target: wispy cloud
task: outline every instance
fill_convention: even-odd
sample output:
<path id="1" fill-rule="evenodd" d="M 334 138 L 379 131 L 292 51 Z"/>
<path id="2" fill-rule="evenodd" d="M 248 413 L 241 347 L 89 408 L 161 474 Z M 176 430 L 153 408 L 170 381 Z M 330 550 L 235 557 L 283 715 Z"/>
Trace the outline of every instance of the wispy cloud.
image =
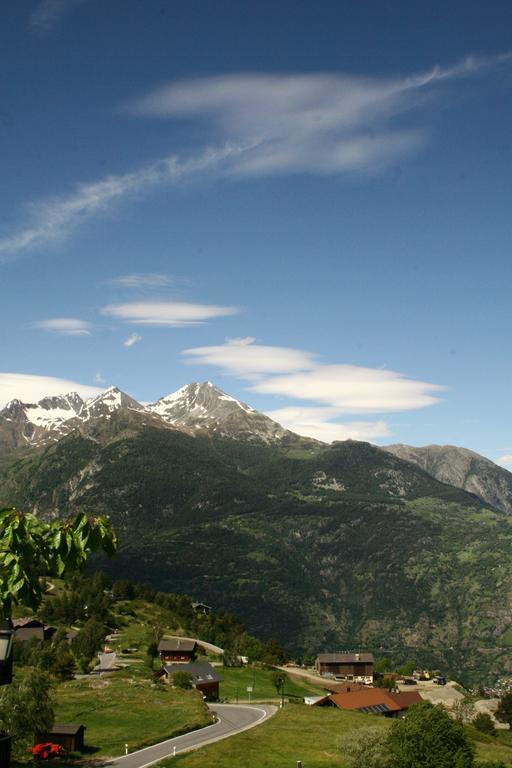
<path id="1" fill-rule="evenodd" d="M 152 92 L 123 110 L 144 117 L 203 120 L 209 123 L 213 147 L 181 157 L 170 155 L 147 164 L 134 171 L 80 184 L 69 194 L 42 200 L 31 205 L 27 224 L 0 239 L 0 259 L 62 239 L 71 233 L 75 227 L 92 216 L 103 213 L 124 199 L 146 193 L 160 185 L 175 184 L 194 175 L 209 173 L 225 176 L 252 176 L 289 173 L 334 174 L 374 172 L 417 150 L 429 138 L 426 119 L 414 118 L 428 94 L 441 84 L 475 74 L 510 61 L 512 54 L 508 53 L 488 58 L 470 57 L 451 67 L 439 67 L 408 77 L 382 78 L 335 74 L 268 75 L 240 74 L 176 82 Z M 40 5 L 41 19 L 45 8 L 49 20 L 52 7 L 62 12 L 70 3 L 48 1 Z"/>
<path id="2" fill-rule="evenodd" d="M 172 285 L 174 280 L 170 275 L 159 273 L 136 273 L 115 277 L 108 281 L 108 284 L 117 287 L 131 289 L 164 288 Z"/>
<path id="3" fill-rule="evenodd" d="M 141 340 L 142 337 L 138 334 L 137 333 L 133 333 L 123 342 L 123 346 L 129 348 L 131 347 Z"/>
<path id="4" fill-rule="evenodd" d="M 83 336 L 90 335 L 91 324 L 89 322 L 75 318 L 53 318 L 33 322 L 32 327 L 43 330 L 62 335 L 71 336 Z"/>
<path id="5" fill-rule="evenodd" d="M 346 172 L 376 170 L 417 149 L 428 138 L 425 123 L 421 118 L 414 123 L 411 108 L 422 105 L 426 91 L 443 82 L 469 76 L 510 60 L 511 53 L 489 58 L 469 57 L 453 66 L 445 68 L 437 66 L 427 72 L 407 77 L 384 78 L 334 74 L 267 75 L 255 74 L 225 75 L 169 84 L 150 93 L 128 107 L 133 114 L 144 116 L 208 120 L 218 138 L 246 144 L 250 148 L 232 161 L 231 172 L 244 175 L 302 172 L 318 174 L 337 174 Z"/>
<path id="6" fill-rule="evenodd" d="M 497 459 L 496 458 L 496 463 L 503 466 L 508 467 L 512 465 L 512 454 L 505 454 L 507 455 L 503 455 Z"/>
<path id="7" fill-rule="evenodd" d="M 229 340 L 223 345 L 186 349 L 183 353 L 189 363 L 204 365 L 213 365 L 227 374 L 245 380 L 249 391 L 288 398 L 293 400 L 310 402 L 315 405 L 286 406 L 268 413 L 271 417 L 296 432 L 326 440 L 339 439 L 343 436 L 367 439 L 390 434 L 386 421 L 341 423 L 337 420 L 344 416 L 393 413 L 427 407 L 439 402 L 441 386 L 409 378 L 397 372 L 380 368 L 369 368 L 346 364 L 326 364 L 318 361 L 314 354 L 290 348 L 258 345 L 250 338 L 241 340 Z"/>
<path id="8" fill-rule="evenodd" d="M 81 384 L 71 380 L 41 375 L 36 375 L 10 372 L 0 373 L 0 408 L 14 398 L 28 403 L 35 402 L 46 396 L 52 396 L 64 394 L 74 391 L 86 398 L 99 394 L 102 390 L 96 387 Z"/>
<path id="9" fill-rule="evenodd" d="M 66 13 L 72 9 L 86 2 L 88 0 L 42 0 L 36 6 L 29 16 L 29 26 L 31 30 L 40 33 L 49 33 L 56 27 Z"/>
<path id="10" fill-rule="evenodd" d="M 102 385 L 106 384 L 106 381 L 101 371 L 97 371 L 94 377 L 94 381 L 99 384 L 103 384 Z"/>
<path id="11" fill-rule="evenodd" d="M 93 216 L 108 211 L 112 206 L 126 198 L 144 193 L 159 185 L 176 183 L 195 174 L 208 172 L 241 150 L 230 146 L 205 151 L 192 158 L 180 159 L 175 156 L 170 156 L 144 166 L 134 172 L 121 175 L 114 175 L 95 182 L 81 184 L 68 196 L 54 197 L 30 205 L 30 223 L 12 234 L 0 239 L 0 261 L 16 253 L 63 239 L 81 223 Z"/>
<path id="12" fill-rule="evenodd" d="M 132 324 L 181 327 L 195 325 L 218 317 L 234 315 L 239 313 L 240 309 L 236 307 L 223 306 L 171 301 L 149 301 L 145 302 L 133 302 L 108 305 L 101 310 L 102 315 L 110 316 Z"/>

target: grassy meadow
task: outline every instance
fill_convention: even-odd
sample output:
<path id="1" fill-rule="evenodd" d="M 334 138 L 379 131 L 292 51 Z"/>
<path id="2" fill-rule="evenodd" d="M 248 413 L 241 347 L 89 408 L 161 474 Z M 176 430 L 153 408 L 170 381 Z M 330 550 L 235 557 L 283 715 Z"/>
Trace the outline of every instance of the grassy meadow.
<path id="1" fill-rule="evenodd" d="M 221 699 L 234 703 L 238 700 L 266 701 L 276 699 L 278 695 L 272 681 L 273 671 L 252 665 L 244 667 L 220 667 L 218 670 L 221 677 L 220 692 Z M 284 696 L 298 697 L 302 700 L 304 696 L 313 695 L 323 695 L 324 691 L 296 677 L 288 676 L 284 689 Z M 247 691 L 247 687 L 253 687 L 250 697 Z"/>
<path id="2" fill-rule="evenodd" d="M 140 676 L 121 675 L 117 672 L 115 676 L 84 678 L 59 685 L 56 691 L 56 722 L 71 723 L 83 723 L 86 727 L 86 743 L 88 751 L 95 756 L 117 756 L 124 753 L 124 746 L 127 742 L 131 751 L 212 723 L 211 716 L 204 706 L 201 696 L 195 691 L 174 689 L 169 686 L 154 683 Z"/>

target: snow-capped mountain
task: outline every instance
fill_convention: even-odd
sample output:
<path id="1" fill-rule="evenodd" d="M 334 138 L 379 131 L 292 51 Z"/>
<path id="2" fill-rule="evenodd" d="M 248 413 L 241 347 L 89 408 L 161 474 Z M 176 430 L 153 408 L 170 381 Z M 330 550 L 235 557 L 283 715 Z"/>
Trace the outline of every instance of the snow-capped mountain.
<path id="1" fill-rule="evenodd" d="M 244 440 L 256 440 L 267 442 L 279 441 L 292 434 L 266 416 L 222 391 L 209 382 L 189 384 L 149 405 L 143 405 L 116 387 L 110 387 L 95 397 L 84 401 L 76 392 L 54 397 L 46 397 L 36 403 L 24 403 L 19 400 L 12 400 L 0 413 L 0 453 L 20 446 L 37 447 L 59 440 L 73 430 L 82 428 L 90 422 L 107 421 L 117 412 L 135 412 L 152 417 L 152 424 L 184 431 L 190 434 L 204 433 Z"/>
<path id="2" fill-rule="evenodd" d="M 0 413 L 0 425 L 4 434 L 4 441 L 16 448 L 20 444 L 40 445 L 49 439 L 56 440 L 69 432 L 69 424 L 77 420 L 84 406 L 84 401 L 75 391 L 66 395 L 46 397 L 35 403 L 24 403 L 18 399 L 11 400 Z"/>
<path id="3" fill-rule="evenodd" d="M 138 411 L 143 411 L 144 407 L 134 399 L 116 387 L 110 387 L 97 396 L 85 402 L 80 412 L 80 416 L 83 421 L 96 417 L 109 417 L 115 412 L 121 409 L 128 409 Z"/>
<path id="4" fill-rule="evenodd" d="M 190 384 L 146 407 L 169 424 L 177 428 L 195 431 L 206 431 L 216 435 L 240 439 L 253 439 L 269 442 L 281 439 L 290 433 L 268 417 L 227 394 L 208 381 L 201 384 L 197 383 Z"/>

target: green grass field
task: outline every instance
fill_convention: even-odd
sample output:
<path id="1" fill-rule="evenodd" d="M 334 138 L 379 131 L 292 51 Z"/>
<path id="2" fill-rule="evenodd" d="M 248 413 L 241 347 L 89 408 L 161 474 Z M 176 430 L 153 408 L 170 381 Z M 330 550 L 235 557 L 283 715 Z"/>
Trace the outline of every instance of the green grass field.
<path id="1" fill-rule="evenodd" d="M 339 737 L 345 732 L 364 726 L 390 727 L 393 721 L 383 717 L 328 708 L 318 708 L 301 705 L 289 704 L 269 721 L 246 732 L 189 754 L 159 763 L 159 768 L 199 768 L 206 765 L 222 768 L 283 768 L 295 766 L 297 760 L 301 760 L 304 768 L 340 768 L 344 765 L 343 757 L 337 748 Z M 477 761 L 502 761 L 507 765 L 512 765 L 512 734 L 504 731 L 496 737 L 487 737 L 469 727 L 468 732 L 474 743 Z"/>
<path id="2" fill-rule="evenodd" d="M 272 671 L 253 665 L 245 667 L 219 667 L 218 671 L 223 680 L 220 685 L 220 695 L 222 699 L 231 702 L 238 700 L 249 700 L 249 693 L 246 688 L 252 686 L 253 690 L 250 695 L 251 700 L 263 700 L 276 699 L 278 695 L 272 681 Z M 296 677 L 289 676 L 284 688 L 285 696 L 298 697 L 302 698 L 308 695 L 322 695 L 324 691 Z"/>
<path id="3" fill-rule="evenodd" d="M 88 748 L 95 756 L 117 756 L 124 753 L 124 746 L 127 742 L 131 751 L 211 723 L 211 717 L 197 692 L 180 690 L 154 683 L 137 675 L 133 677 L 118 673 L 110 678 L 88 678 L 69 682 L 59 686 L 56 691 L 56 722 L 85 724 L 86 728 L 85 741 Z"/>
<path id="4" fill-rule="evenodd" d="M 343 765 L 342 757 L 337 748 L 338 739 L 346 730 L 371 725 L 389 727 L 390 721 L 380 716 L 367 715 L 330 708 L 317 708 L 304 705 L 289 704 L 267 722 L 239 735 L 206 747 L 194 753 L 159 763 L 160 768 L 174 768 L 178 765 L 182 768 L 198 768 L 202 766 L 214 766 L 220 768 L 293 768 L 298 760 L 302 760 L 304 768 L 335 768 Z"/>

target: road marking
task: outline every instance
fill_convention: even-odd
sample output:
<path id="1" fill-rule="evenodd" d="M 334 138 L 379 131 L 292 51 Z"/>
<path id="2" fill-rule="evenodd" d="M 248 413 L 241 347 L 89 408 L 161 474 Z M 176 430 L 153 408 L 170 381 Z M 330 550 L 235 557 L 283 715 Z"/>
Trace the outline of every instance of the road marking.
<path id="1" fill-rule="evenodd" d="M 202 747 L 221 740 L 230 736 L 239 734 L 257 725 L 263 720 L 274 715 L 276 710 L 268 712 L 260 707 L 254 707 L 246 705 L 225 705 L 216 705 L 222 708 L 245 709 L 252 712 L 256 711 L 261 713 L 261 716 L 253 722 L 249 723 L 241 728 L 222 733 L 217 736 L 181 749 L 176 749 L 176 754 L 184 753 L 188 751 L 193 751 Z M 150 746 L 138 750 L 126 756 L 122 756 L 109 763 L 112 765 L 123 766 L 127 759 L 135 757 L 142 752 L 164 746 L 170 742 L 175 742 L 179 739 L 184 739 L 195 734 L 201 734 L 205 731 L 221 724 L 225 721 L 217 714 L 218 719 L 215 723 L 179 736 L 171 738 Z M 170 753 L 161 755 L 152 760 L 136 768 L 146 768 L 171 756 Z"/>

